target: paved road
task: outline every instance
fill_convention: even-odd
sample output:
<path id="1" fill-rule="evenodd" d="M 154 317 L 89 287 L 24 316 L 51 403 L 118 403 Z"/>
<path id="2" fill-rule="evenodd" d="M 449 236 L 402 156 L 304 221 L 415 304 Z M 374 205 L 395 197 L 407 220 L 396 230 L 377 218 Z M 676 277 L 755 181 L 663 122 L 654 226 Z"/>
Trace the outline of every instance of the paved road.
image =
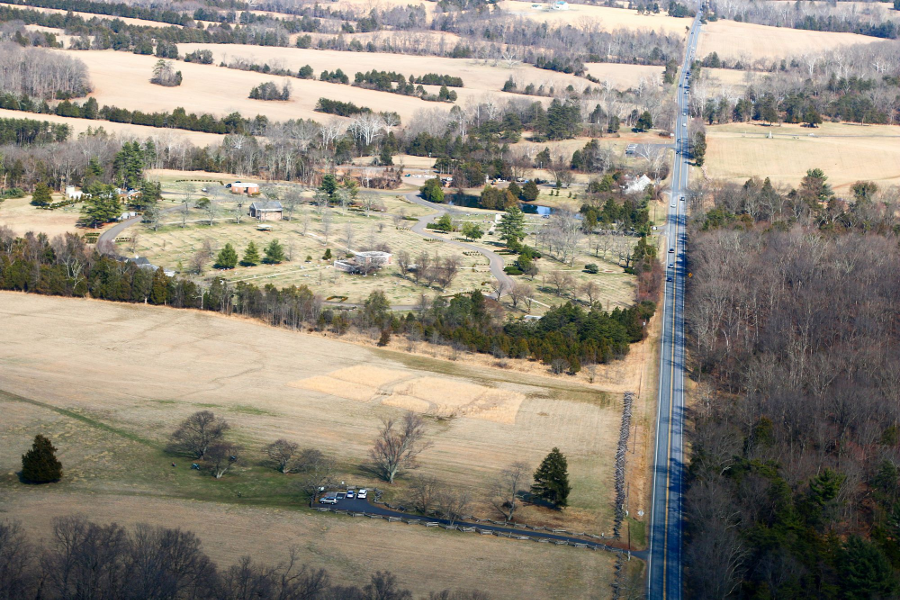
<path id="1" fill-rule="evenodd" d="M 667 254 L 667 279 L 663 309 L 663 326 L 660 359 L 658 411 L 652 494 L 650 542 L 648 564 L 648 598 L 681 600 L 682 596 L 682 529 L 684 390 L 684 287 L 687 274 L 684 270 L 685 214 L 686 202 L 680 201 L 688 186 L 688 163 L 689 153 L 687 72 L 701 31 L 698 17 L 693 23 L 689 35 L 677 91 L 677 118 L 675 130 L 675 155 L 671 196 L 666 232 L 668 248 L 675 251 Z"/>
<path id="2" fill-rule="evenodd" d="M 508 290 L 514 283 L 504 271 L 504 261 L 502 257 L 494 252 L 471 244 L 450 239 L 449 234 L 436 234 L 426 228 L 428 223 L 448 212 L 449 206 L 432 203 L 423 199 L 417 192 L 406 194 L 405 199 L 421 206 L 433 209 L 435 212 L 419 218 L 417 223 L 412 227 L 412 231 L 426 238 L 437 239 L 456 246 L 461 247 L 469 251 L 476 251 L 488 258 L 490 265 L 490 270 L 494 278 L 501 282 Z"/>
<path id="3" fill-rule="evenodd" d="M 463 527 L 475 527 L 481 530 L 487 530 L 502 534 L 511 534 L 536 539 L 545 539 L 549 541 L 566 542 L 572 544 L 583 544 L 594 549 L 629 554 L 638 558 L 646 558 L 641 552 L 628 552 L 626 549 L 578 537 L 561 534 L 547 533 L 524 529 L 494 525 L 487 523 L 471 523 L 455 520 L 454 524 Z M 338 510 L 360 513 L 374 514 L 424 522 L 432 522 L 447 525 L 449 521 L 442 519 L 413 515 L 392 510 L 380 505 L 370 503 L 368 499 L 342 499 L 335 505 L 318 505 Z"/>
<path id="4" fill-rule="evenodd" d="M 114 243 L 116 238 L 126 229 L 131 226 L 140 223 L 143 218 L 142 214 L 121 222 L 101 233 L 97 240 L 98 246 L 101 242 L 108 241 Z M 181 209 L 181 206 L 177 206 L 166 208 L 161 210 L 161 214 L 172 212 Z"/>

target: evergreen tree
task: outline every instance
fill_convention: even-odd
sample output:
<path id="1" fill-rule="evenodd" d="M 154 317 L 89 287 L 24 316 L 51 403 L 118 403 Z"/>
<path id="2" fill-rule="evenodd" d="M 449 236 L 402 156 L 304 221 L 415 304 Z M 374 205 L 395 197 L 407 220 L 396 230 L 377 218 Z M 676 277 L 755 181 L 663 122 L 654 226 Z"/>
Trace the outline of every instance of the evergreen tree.
<path id="1" fill-rule="evenodd" d="M 272 240 L 265 250 L 265 255 L 262 261 L 266 264 L 278 264 L 285 261 L 286 257 L 282 246 L 278 240 Z"/>
<path id="2" fill-rule="evenodd" d="M 214 265 L 215 268 L 220 269 L 232 269 L 238 264 L 238 256 L 234 248 L 230 243 L 226 243 L 225 247 L 219 252 L 217 259 Z"/>
<path id="3" fill-rule="evenodd" d="M 164 270 L 160 268 L 154 273 L 151 286 L 151 290 L 149 298 L 150 303 L 156 305 L 165 305 L 168 301 L 170 293 L 169 289 L 170 285 L 169 277 L 165 275 Z"/>
<path id="4" fill-rule="evenodd" d="M 121 214 L 121 206 L 115 189 L 112 185 L 94 184 L 84 188 L 85 193 L 91 195 L 84 203 L 81 217 L 83 224 L 89 227 L 96 227 L 116 220 Z"/>
<path id="5" fill-rule="evenodd" d="M 332 258 L 332 253 L 330 249 L 331 248 L 326 248 L 322 258 L 324 260 L 331 260 Z"/>
<path id="6" fill-rule="evenodd" d="M 531 202 L 535 201 L 538 197 L 539 193 L 539 189 L 535 182 L 529 179 L 523 186 L 521 192 L 521 198 L 526 201 Z"/>
<path id="7" fill-rule="evenodd" d="M 436 178 L 433 178 L 426 181 L 424 185 L 420 189 L 423 198 L 429 202 L 438 203 L 444 203 L 444 193 L 441 184 L 440 179 Z"/>
<path id="8" fill-rule="evenodd" d="M 155 205 L 161 198 L 161 184 L 157 182 L 153 182 L 145 180 L 141 182 L 139 189 L 141 194 L 132 197 L 130 201 L 130 205 L 133 209 L 141 211 L 146 211 Z"/>
<path id="9" fill-rule="evenodd" d="M 652 116 L 650 115 L 649 111 L 644 111 L 639 117 L 636 124 L 635 128 L 639 131 L 646 131 L 652 128 L 653 126 Z"/>
<path id="10" fill-rule="evenodd" d="M 851 536 L 841 550 L 838 556 L 839 576 L 843 593 L 843 598 L 858 600 L 892 597 L 898 586 L 890 563 L 877 546 L 856 536 Z"/>
<path id="11" fill-rule="evenodd" d="M 41 206 L 39 207 L 47 206 L 52 202 L 51 193 L 49 187 L 44 183 L 40 181 L 35 187 L 32 197 L 31 204 L 35 206 Z"/>
<path id="12" fill-rule="evenodd" d="M 705 133 L 702 131 L 698 131 L 694 137 L 692 148 L 692 155 L 697 166 L 701 166 L 704 164 L 707 145 Z"/>
<path id="13" fill-rule="evenodd" d="M 122 148 L 116 155 L 114 159 L 113 164 L 116 176 L 116 182 L 122 187 L 130 189 L 137 189 L 141 183 L 145 166 L 143 151 L 139 142 L 135 141 L 129 143 L 125 143 Z"/>
<path id="14" fill-rule="evenodd" d="M 55 455 L 56 449 L 52 444 L 50 440 L 42 435 L 37 435 L 34 439 L 32 449 L 22 456 L 22 468 L 21 477 L 23 481 L 30 483 L 46 483 L 59 481 L 62 475 L 62 466 Z"/>
<path id="15" fill-rule="evenodd" d="M 524 236 L 524 215 L 518 206 L 509 207 L 499 223 L 499 229 L 501 233 L 501 237 L 508 246 L 515 246 Z"/>
<path id="16" fill-rule="evenodd" d="M 240 262 L 241 266 L 250 267 L 258 265 L 260 262 L 260 256 L 257 248 L 254 242 L 251 241 L 247 247 L 243 258 Z"/>
<path id="17" fill-rule="evenodd" d="M 547 455 L 534 475 L 534 483 L 531 488 L 531 493 L 561 508 L 567 506 L 567 498 L 571 490 L 568 479 L 567 466 L 567 459 L 556 447 Z"/>

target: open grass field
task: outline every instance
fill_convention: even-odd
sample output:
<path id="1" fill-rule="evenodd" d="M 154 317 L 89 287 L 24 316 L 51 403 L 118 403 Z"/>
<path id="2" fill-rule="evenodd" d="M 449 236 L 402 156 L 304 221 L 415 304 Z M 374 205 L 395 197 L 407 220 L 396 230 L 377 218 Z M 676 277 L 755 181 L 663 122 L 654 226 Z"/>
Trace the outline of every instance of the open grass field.
<path id="1" fill-rule="evenodd" d="M 592 28 L 608 31 L 619 29 L 661 31 L 666 34 L 678 34 L 684 37 L 692 19 L 670 17 L 661 13 L 653 15 L 642 15 L 631 9 L 580 4 L 570 4 L 568 10 L 539 10 L 531 8 L 533 3 L 510 0 L 503 0 L 497 4 L 503 10 L 511 14 L 539 22 L 545 22 L 552 25 L 570 25 L 575 27 Z"/>
<path id="2" fill-rule="evenodd" d="M 301 118 L 322 120 L 332 117 L 313 110 L 320 97 L 350 101 L 377 111 L 396 111 L 404 118 L 411 116 L 417 109 L 433 107 L 438 104 L 406 96 L 317 81 L 272 76 L 194 63 L 177 63 L 175 67 L 183 73 L 184 81 L 181 86 L 170 88 L 151 84 L 152 69 L 158 58 L 114 51 L 91 51 L 85 52 L 56 50 L 81 59 L 87 65 L 94 90 L 91 94 L 102 105 L 114 105 L 132 110 L 155 111 L 169 111 L 182 106 L 189 112 L 208 113 L 218 116 L 224 116 L 232 112 L 238 112 L 249 118 L 262 113 L 275 122 Z M 273 80 L 280 86 L 289 80 L 293 89 L 292 98 L 288 102 L 253 100 L 248 97 L 252 87 Z M 344 71 L 352 70 L 347 64 L 343 64 Z M 334 68 L 343 66 L 335 63 Z"/>
<path id="3" fill-rule="evenodd" d="M 535 465 L 556 444 L 568 455 L 573 492 L 563 515 L 532 507 L 521 514 L 534 522 L 561 523 L 590 531 L 608 532 L 611 518 L 612 466 L 621 408 L 621 395 L 567 379 L 533 375 L 368 348 L 195 311 L 5 293 L 0 295 L 0 396 L 4 417 L 0 425 L 0 489 L 5 517 L 28 518 L 30 526 L 46 534 L 47 521 L 55 514 L 88 513 L 100 519 L 185 526 L 198 532 L 214 558 L 228 562 L 244 553 L 275 562 L 284 542 L 301 544 L 304 560 L 334 570 L 338 578 L 355 583 L 376 567 L 412 574 L 402 580 L 417 590 L 433 589 L 444 581 L 482 587 L 498 598 L 520 597 L 526 591 L 538 596 L 604 597 L 610 574 L 608 556 L 571 549 L 555 550 L 552 570 L 545 546 L 443 535 L 409 526 L 344 520 L 303 511 L 291 478 L 259 465 L 259 447 L 281 436 L 318 448 L 339 461 L 341 481 L 371 487 L 377 484 L 362 467 L 381 418 L 401 412 L 383 398 L 411 398 L 440 403 L 439 390 L 460 390 L 457 406 L 481 407 L 438 418 L 423 406 L 433 447 L 421 455 L 422 473 L 473 491 L 476 514 L 490 514 L 484 493 L 502 468 L 519 459 Z M 221 481 L 189 469 L 190 459 L 169 457 L 161 449 L 180 419 L 205 408 L 229 419 L 233 439 L 243 444 L 245 460 Z M 20 456 L 36 432 L 52 436 L 67 474 L 61 484 L 41 488 L 22 487 L 15 476 Z M 342 383 L 348 381 L 370 385 L 373 397 Z M 387 493 L 402 499 L 406 483 L 402 479 Z M 432 578 L 423 562 L 439 563 L 440 574 Z"/>
<path id="4" fill-rule="evenodd" d="M 643 80 L 649 81 L 657 85 L 661 84 L 663 75 L 663 68 L 658 66 L 636 65 L 609 63 L 586 63 L 585 67 L 588 74 L 603 82 L 610 82 L 614 88 L 622 90 L 635 86 Z"/>
<path id="5" fill-rule="evenodd" d="M 582 78 L 537 68 L 531 65 L 518 64 L 512 69 L 503 64 L 494 65 L 481 61 L 440 57 L 361 52 L 222 44 L 179 44 L 179 52 L 190 52 L 200 49 L 212 50 L 215 63 L 228 62 L 237 58 L 243 58 L 258 64 L 267 64 L 271 67 L 289 68 L 294 71 L 307 64 L 312 67 L 317 77 L 321 71 L 341 68 L 353 82 L 355 72 L 375 70 L 398 71 L 406 76 L 413 75 L 419 76 L 429 73 L 451 74 L 462 78 L 466 87 L 454 89 L 459 97 L 459 103 L 465 104 L 467 100 L 478 100 L 486 94 L 511 97 L 499 91 L 510 76 L 522 83 L 521 87 L 528 83 L 564 90 L 570 84 L 578 91 L 591 84 Z M 341 99 L 364 90 L 342 86 L 334 89 L 334 98 Z M 302 92 L 308 82 L 304 80 L 291 80 L 296 91 Z M 418 103 L 449 108 L 449 104 L 427 103 Z M 431 92 L 437 91 L 439 86 L 424 86 Z M 404 96 L 391 95 L 398 98 L 408 99 Z"/>
<path id="6" fill-rule="evenodd" d="M 773 27 L 748 23 L 721 20 L 703 25 L 696 53 L 698 59 L 715 52 L 723 59 L 733 60 L 739 59 L 745 62 L 752 62 L 758 59 L 773 60 L 794 57 L 809 53 L 819 53 L 849 45 L 880 42 L 878 38 L 849 33 L 822 32 Z"/>
<path id="7" fill-rule="evenodd" d="M 18 235 L 23 235 L 28 232 L 43 233 L 51 238 L 57 235 L 77 231 L 75 226 L 80 214 L 78 207 L 68 207 L 52 211 L 38 209 L 30 204 L 31 195 L 22 198 L 10 199 L 0 202 L 0 226 L 6 226 L 10 228 Z M 55 194 L 53 198 L 56 202 L 61 199 L 61 195 Z"/>
<path id="8" fill-rule="evenodd" d="M 861 125 L 826 123 L 813 130 L 795 124 L 770 127 L 753 124 L 735 124 L 707 127 L 708 143 L 706 170 L 708 176 L 742 182 L 751 176 L 770 177 L 773 182 L 796 186 L 809 168 L 821 168 L 829 178 L 829 183 L 839 190 L 861 180 L 873 180 L 881 186 L 900 185 L 900 130 L 896 127 L 880 125 Z M 775 136 L 772 140 L 764 137 L 771 132 Z"/>

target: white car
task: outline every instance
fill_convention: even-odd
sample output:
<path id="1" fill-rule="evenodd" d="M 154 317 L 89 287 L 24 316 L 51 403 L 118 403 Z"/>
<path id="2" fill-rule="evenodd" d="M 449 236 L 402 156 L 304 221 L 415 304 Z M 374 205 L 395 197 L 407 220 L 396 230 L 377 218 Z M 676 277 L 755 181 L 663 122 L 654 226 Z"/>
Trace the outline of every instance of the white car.
<path id="1" fill-rule="evenodd" d="M 360 489 L 357 493 L 357 498 L 360 499 L 366 499 L 367 497 L 367 489 Z"/>
<path id="2" fill-rule="evenodd" d="M 673 201 L 670 205 L 671 208 L 674 208 L 676 206 L 674 202 Z"/>

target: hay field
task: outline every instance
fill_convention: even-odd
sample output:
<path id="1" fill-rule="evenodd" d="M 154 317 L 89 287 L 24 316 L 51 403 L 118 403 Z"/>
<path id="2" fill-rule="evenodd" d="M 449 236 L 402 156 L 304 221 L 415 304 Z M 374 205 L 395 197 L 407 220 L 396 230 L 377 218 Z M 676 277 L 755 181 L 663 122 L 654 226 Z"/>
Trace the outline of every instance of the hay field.
<path id="1" fill-rule="evenodd" d="M 107 132 L 125 138 L 135 137 L 142 140 L 149 138 L 172 138 L 189 142 L 197 146 L 202 146 L 220 143 L 224 135 L 175 129 L 157 128 L 148 126 L 113 122 L 111 121 L 63 117 L 51 114 L 41 114 L 27 113 L 5 109 L 0 109 L 0 118 L 17 119 L 29 119 L 69 125 L 71 133 L 70 138 L 75 138 L 89 128 L 96 130 L 101 127 Z M 200 109 L 185 107 L 189 112 Z"/>
<path id="2" fill-rule="evenodd" d="M 80 208 L 75 205 L 52 211 L 39 209 L 30 205 L 31 196 L 17 199 L 10 199 L 0 202 L 0 226 L 8 226 L 18 235 L 23 235 L 28 232 L 43 233 L 51 238 L 69 232 L 76 232 L 76 223 L 80 215 Z M 62 198 L 60 194 L 53 194 L 54 201 L 58 201 Z"/>
<path id="3" fill-rule="evenodd" d="M 686 35 L 686 30 L 691 24 L 691 18 L 674 18 L 663 14 L 649 15 L 642 15 L 633 10 L 629 9 L 579 4 L 570 4 L 568 10 L 561 11 L 553 10 L 539 10 L 531 8 L 531 3 L 512 0 L 502 0 L 496 4 L 503 10 L 511 14 L 539 22 L 545 22 L 552 25 L 570 25 L 575 27 L 592 28 L 609 31 L 619 29 L 661 31 L 666 34 Z"/>
<path id="4" fill-rule="evenodd" d="M 462 416 L 440 420 L 428 418 L 428 437 L 435 445 L 420 456 L 421 472 L 473 491 L 476 513 L 490 513 L 483 496 L 501 469 L 519 459 L 535 465 L 555 445 L 568 454 L 573 492 L 566 513 L 548 515 L 531 508 L 533 517 L 599 532 L 610 530 L 613 458 L 620 416 L 620 396 L 569 380 L 506 371 L 365 348 L 330 339 L 266 327 L 255 322 L 194 311 L 7 293 L 0 295 L 0 317 L 6 325 L 0 333 L 0 389 L 43 404 L 37 405 L 3 401 L 4 418 L 0 426 L 0 494 L 19 489 L 14 476 L 23 448 L 36 431 L 47 431 L 58 445 L 67 475 L 64 483 L 49 490 L 104 496 L 165 497 L 233 502 L 238 491 L 245 502 L 286 509 L 298 501 L 285 482 L 291 480 L 258 465 L 260 446 L 282 436 L 318 448 L 339 460 L 342 480 L 370 487 L 377 483 L 361 468 L 382 417 L 399 415 L 399 409 L 329 393 L 295 387 L 291 382 L 321 375 L 362 375 L 371 367 L 401 372 L 411 380 L 424 377 L 430 386 L 483 386 L 499 393 L 524 396 L 512 423 Z M 181 457 L 175 470 L 168 465 L 172 458 L 159 451 L 176 424 L 188 414 L 207 407 L 230 420 L 234 438 L 246 447 L 247 462 L 220 482 L 190 471 Z M 402 499 L 403 479 L 389 493 Z"/>
<path id="5" fill-rule="evenodd" d="M 611 63 L 585 63 L 587 73 L 603 82 L 609 81 L 617 89 L 625 89 L 635 86 L 643 80 L 647 80 L 657 85 L 662 84 L 663 68 L 658 66 L 634 65 Z"/>
<path id="6" fill-rule="evenodd" d="M 222 44 L 188 43 L 179 45 L 179 52 L 190 52 L 200 49 L 211 50 L 216 64 L 222 61 L 228 62 L 237 58 L 245 58 L 259 64 L 266 63 L 295 71 L 306 64 L 312 67 L 317 78 L 321 71 L 341 68 L 353 82 L 355 72 L 364 72 L 374 69 L 400 72 L 407 76 L 431 73 L 451 74 L 462 78 L 466 87 L 454 88 L 463 104 L 468 99 L 478 100 L 487 93 L 507 98 L 511 95 L 500 92 L 507 79 L 512 76 L 523 85 L 530 83 L 547 87 L 555 86 L 560 91 L 570 84 L 578 91 L 590 84 L 582 78 L 537 68 L 531 65 L 520 64 L 511 69 L 501 63 L 495 66 L 471 59 L 457 59 L 440 57 L 377 53 Z M 344 95 L 366 91 L 343 86 L 334 89 L 335 98 L 344 99 Z M 293 83 L 295 90 L 303 89 L 307 81 L 294 79 Z M 423 104 L 449 109 L 450 104 L 429 102 Z M 425 86 L 429 91 L 436 92 L 439 86 Z M 405 100 L 407 96 L 391 95 Z"/>
<path id="7" fill-rule="evenodd" d="M 80 59 L 87 65 L 94 88 L 91 94 L 99 103 L 142 111 L 170 111 L 177 107 L 184 107 L 188 112 L 209 113 L 220 117 L 236 111 L 249 118 L 264 113 L 271 120 L 279 121 L 302 118 L 322 120 L 332 117 L 313 110 L 320 97 L 350 101 L 377 111 L 397 111 L 405 120 L 418 109 L 434 107 L 436 103 L 423 101 L 417 98 L 324 82 L 266 75 L 192 63 L 177 62 L 174 66 L 183 73 L 184 81 L 181 86 L 170 88 L 151 84 L 149 80 L 157 58 L 110 50 L 89 52 L 54 50 Z M 252 87 L 273 80 L 280 86 L 290 81 L 293 91 L 291 100 L 285 102 L 253 100 L 248 97 Z"/>
<path id="8" fill-rule="evenodd" d="M 739 59 L 745 62 L 751 62 L 758 59 L 773 60 L 794 57 L 809 53 L 819 53 L 850 45 L 872 43 L 883 41 L 878 38 L 849 33 L 807 31 L 723 20 L 703 24 L 696 54 L 698 59 L 715 52 L 723 59 Z"/>
<path id="9" fill-rule="evenodd" d="M 706 171 L 708 176 L 742 182 L 751 176 L 770 177 L 774 182 L 797 186 L 808 168 L 822 168 L 835 188 L 846 187 L 859 180 L 873 180 L 881 186 L 900 185 L 900 132 L 897 127 L 878 125 L 864 126 L 848 124 L 826 123 L 813 130 L 796 125 L 772 127 L 750 124 L 733 124 L 707 127 L 708 145 Z M 764 138 L 770 132 L 774 135 L 774 139 Z"/>

